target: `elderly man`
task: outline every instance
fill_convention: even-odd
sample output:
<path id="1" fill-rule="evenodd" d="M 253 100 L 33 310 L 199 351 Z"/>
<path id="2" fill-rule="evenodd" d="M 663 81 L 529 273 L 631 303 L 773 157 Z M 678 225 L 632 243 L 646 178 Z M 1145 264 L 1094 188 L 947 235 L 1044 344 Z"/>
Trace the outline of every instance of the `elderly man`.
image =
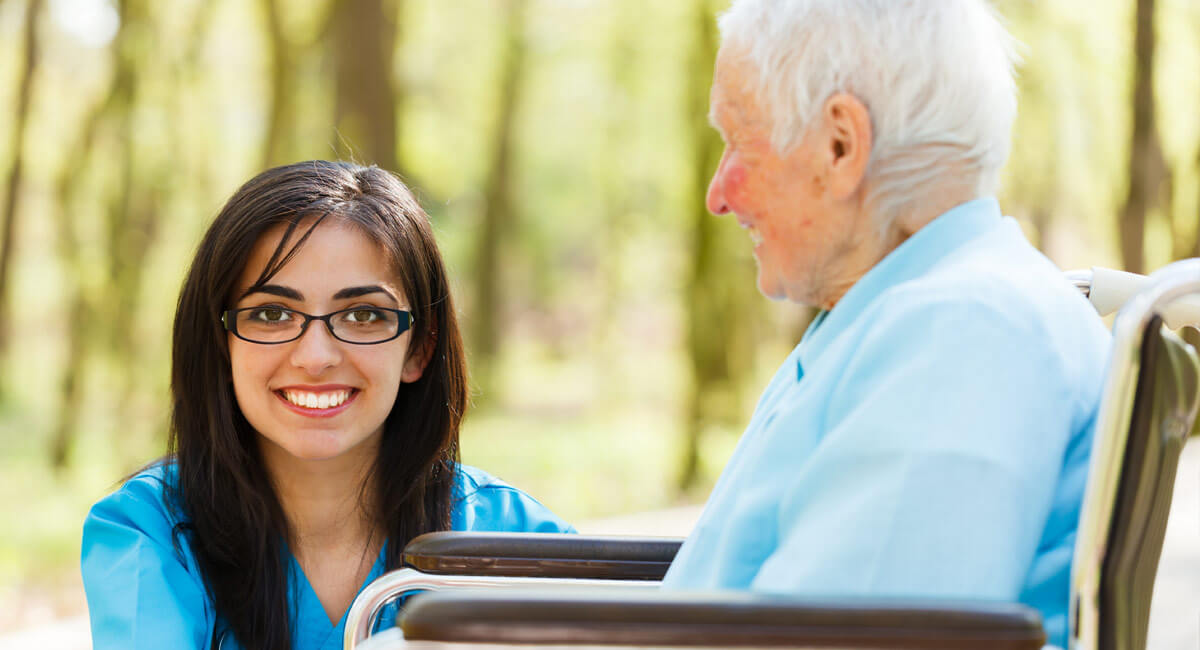
<path id="1" fill-rule="evenodd" d="M 1016 106 L 1011 39 L 984 0 L 740 0 L 720 20 L 722 39 L 711 95 L 711 119 L 727 145 L 708 192 L 708 207 L 716 214 L 733 213 L 753 242 L 762 293 L 823 309 L 771 381 L 697 525 L 665 578 L 666 588 L 743 589 L 797 594 L 978 598 L 1020 601 L 1041 610 L 1051 642 L 1065 644 L 1069 570 L 1109 337 L 1102 322 L 1054 265 L 1032 247 L 991 196 L 1007 153 Z"/>

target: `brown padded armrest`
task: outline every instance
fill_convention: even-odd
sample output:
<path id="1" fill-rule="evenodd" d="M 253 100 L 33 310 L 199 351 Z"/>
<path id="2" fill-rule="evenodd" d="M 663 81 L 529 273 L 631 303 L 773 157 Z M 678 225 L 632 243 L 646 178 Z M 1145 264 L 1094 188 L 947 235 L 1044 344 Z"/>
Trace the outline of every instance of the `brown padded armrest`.
<path id="1" fill-rule="evenodd" d="M 589 536 L 572 534 L 441 532 L 422 535 L 412 540 L 403 552 L 403 563 L 424 572 L 434 574 L 516 576 L 648 580 L 660 580 L 665 573 L 682 542 L 680 538 Z"/>
<path id="2" fill-rule="evenodd" d="M 834 600 L 737 593 L 687 593 L 614 589 L 580 590 L 510 590 L 435 592 L 419 595 L 402 613 L 399 623 L 407 640 L 509 644 L 580 644 L 661 646 L 792 647 L 905 649 L 1040 650 L 1046 641 L 1038 612 L 1018 604 L 974 601 Z"/>

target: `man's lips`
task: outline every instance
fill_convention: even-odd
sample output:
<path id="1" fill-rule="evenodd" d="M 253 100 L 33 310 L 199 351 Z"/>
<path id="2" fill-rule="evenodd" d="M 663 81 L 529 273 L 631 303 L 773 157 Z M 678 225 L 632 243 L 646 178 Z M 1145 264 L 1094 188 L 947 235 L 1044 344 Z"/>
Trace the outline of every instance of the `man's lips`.
<path id="1" fill-rule="evenodd" d="M 748 221 L 743 220 L 739 218 L 738 223 L 741 228 L 747 230 L 753 244 L 757 247 L 763 240 L 761 235 L 754 224 Z"/>

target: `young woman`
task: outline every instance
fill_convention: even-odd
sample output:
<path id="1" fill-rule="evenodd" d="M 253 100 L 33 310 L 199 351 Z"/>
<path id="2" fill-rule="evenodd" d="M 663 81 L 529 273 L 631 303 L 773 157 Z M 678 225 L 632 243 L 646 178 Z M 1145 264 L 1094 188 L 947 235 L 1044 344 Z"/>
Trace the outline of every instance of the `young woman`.
<path id="1" fill-rule="evenodd" d="M 183 286 L 174 326 L 172 383 L 173 411 L 167 456 L 94 506 L 83 528 L 82 568 L 95 648 L 245 648 L 257 650 L 340 648 L 346 610 L 365 583 L 399 566 L 402 547 L 417 534 L 445 529 L 563 532 L 571 528 L 530 497 L 476 469 L 458 464 L 458 429 L 468 398 L 461 339 L 444 268 L 426 216 L 402 182 L 378 168 L 315 160 L 272 169 L 249 181 L 229 200 L 205 236 Z"/>

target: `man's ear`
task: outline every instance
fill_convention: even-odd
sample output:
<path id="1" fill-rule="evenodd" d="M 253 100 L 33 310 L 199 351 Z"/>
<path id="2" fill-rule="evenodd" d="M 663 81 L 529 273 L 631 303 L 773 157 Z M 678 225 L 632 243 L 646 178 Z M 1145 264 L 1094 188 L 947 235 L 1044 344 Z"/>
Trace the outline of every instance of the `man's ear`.
<path id="1" fill-rule="evenodd" d="M 831 96 L 824 105 L 823 114 L 827 136 L 828 190 L 836 199 L 846 199 L 855 193 L 862 185 L 872 150 L 872 128 L 869 110 L 859 99 L 849 93 L 838 93 Z"/>
<path id="2" fill-rule="evenodd" d="M 412 383 L 419 380 L 432 357 L 436 348 L 437 338 L 437 330 L 432 330 L 419 347 L 411 346 L 402 371 L 401 379 L 402 383 Z"/>

